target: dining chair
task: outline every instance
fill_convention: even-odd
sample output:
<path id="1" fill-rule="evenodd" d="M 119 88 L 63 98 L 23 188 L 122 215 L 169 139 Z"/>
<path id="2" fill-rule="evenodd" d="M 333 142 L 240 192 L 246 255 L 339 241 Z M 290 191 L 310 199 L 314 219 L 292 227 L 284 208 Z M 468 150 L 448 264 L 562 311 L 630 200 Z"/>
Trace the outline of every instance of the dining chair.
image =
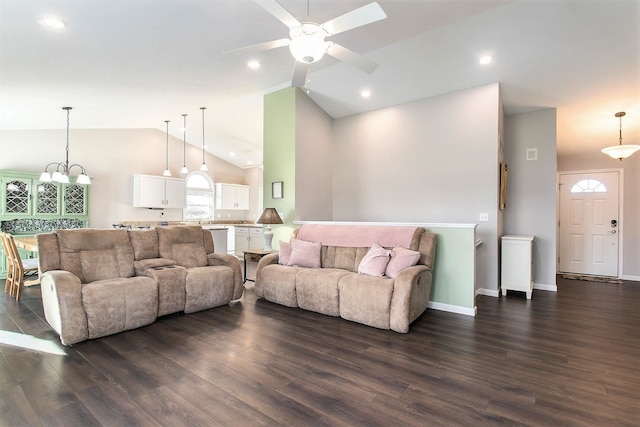
<path id="1" fill-rule="evenodd" d="M 3 251 L 5 255 L 7 270 L 7 274 L 5 282 L 5 293 L 9 291 L 12 287 L 13 281 L 13 262 L 11 256 L 12 251 L 9 249 L 8 238 L 6 237 L 4 232 L 0 232 L 0 241 L 2 245 Z"/>
<path id="2" fill-rule="evenodd" d="M 34 284 L 38 283 L 37 275 L 38 273 L 38 258 L 29 258 L 22 260 L 12 235 L 8 233 L 3 233 L 3 245 L 8 248 L 4 250 L 7 254 L 8 269 L 11 277 L 10 282 L 8 277 L 5 286 L 5 293 L 7 289 L 8 284 L 10 296 L 15 297 L 17 301 L 20 300 L 22 288 L 25 284 Z M 32 278 L 35 272 L 36 278 Z"/>

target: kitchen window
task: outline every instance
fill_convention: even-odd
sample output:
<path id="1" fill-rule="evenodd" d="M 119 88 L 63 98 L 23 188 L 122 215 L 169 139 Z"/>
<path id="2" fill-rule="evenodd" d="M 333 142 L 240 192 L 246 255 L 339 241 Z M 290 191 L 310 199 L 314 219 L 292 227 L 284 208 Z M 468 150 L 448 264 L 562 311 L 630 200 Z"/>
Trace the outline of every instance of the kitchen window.
<path id="1" fill-rule="evenodd" d="M 214 217 L 214 184 L 210 176 L 204 173 L 198 171 L 194 171 L 186 177 L 187 185 L 187 206 L 184 210 L 184 220 L 212 220 Z"/>

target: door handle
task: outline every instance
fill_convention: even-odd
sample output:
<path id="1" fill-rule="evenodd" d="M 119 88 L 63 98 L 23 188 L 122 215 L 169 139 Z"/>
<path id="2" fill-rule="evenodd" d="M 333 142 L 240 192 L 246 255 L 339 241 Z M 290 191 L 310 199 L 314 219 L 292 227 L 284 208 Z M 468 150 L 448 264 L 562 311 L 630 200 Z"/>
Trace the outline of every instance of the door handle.
<path id="1" fill-rule="evenodd" d="M 617 230 L 610 230 L 609 233 L 615 235 L 617 232 Z"/>

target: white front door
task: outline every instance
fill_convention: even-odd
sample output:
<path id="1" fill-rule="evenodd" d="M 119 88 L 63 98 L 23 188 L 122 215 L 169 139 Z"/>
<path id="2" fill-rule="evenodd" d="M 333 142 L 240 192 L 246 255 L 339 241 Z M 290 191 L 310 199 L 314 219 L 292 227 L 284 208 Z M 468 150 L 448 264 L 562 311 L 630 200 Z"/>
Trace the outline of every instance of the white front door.
<path id="1" fill-rule="evenodd" d="M 611 172 L 577 173 L 561 173 L 559 180 L 559 210 L 560 214 L 559 229 L 559 259 L 558 272 L 618 277 L 619 227 L 619 171 Z"/>

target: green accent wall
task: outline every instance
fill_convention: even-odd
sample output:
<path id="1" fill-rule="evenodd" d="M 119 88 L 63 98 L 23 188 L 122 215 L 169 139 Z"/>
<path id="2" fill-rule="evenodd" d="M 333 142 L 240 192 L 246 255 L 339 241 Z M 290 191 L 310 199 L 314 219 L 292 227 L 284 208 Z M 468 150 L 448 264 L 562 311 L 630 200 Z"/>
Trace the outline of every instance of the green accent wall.
<path id="1" fill-rule="evenodd" d="M 293 224 L 295 204 L 295 159 L 296 129 L 295 125 L 296 119 L 296 88 L 287 88 L 265 95 L 264 100 L 264 143 L 263 174 L 264 190 L 263 201 L 264 207 L 274 207 L 283 216 L 284 226 L 273 226 L 274 237 L 272 246 L 277 249 L 279 239 L 288 241 L 291 232 L 294 228 Z M 283 181 L 283 199 L 273 199 L 271 190 L 272 182 Z"/>

